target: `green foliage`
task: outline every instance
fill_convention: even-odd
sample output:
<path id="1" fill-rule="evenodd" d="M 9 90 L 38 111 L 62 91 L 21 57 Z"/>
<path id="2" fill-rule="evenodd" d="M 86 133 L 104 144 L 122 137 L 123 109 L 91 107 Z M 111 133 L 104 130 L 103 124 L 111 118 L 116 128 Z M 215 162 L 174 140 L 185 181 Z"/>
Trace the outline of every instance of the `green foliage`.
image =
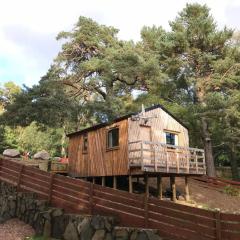
<path id="1" fill-rule="evenodd" d="M 240 196 L 240 192 L 239 189 L 232 187 L 234 186 L 228 185 L 225 187 L 224 188 L 224 192 L 229 195 L 232 196 Z"/>
<path id="2" fill-rule="evenodd" d="M 22 128 L 18 131 L 17 142 L 18 140 L 18 146 L 19 150 L 24 151 L 30 151 L 31 153 L 35 153 L 39 151 L 44 150 L 48 151 L 52 156 L 60 156 L 61 154 L 61 145 L 62 129 L 59 129 L 45 128 L 43 132 L 37 125 L 34 121 L 28 127 Z"/>

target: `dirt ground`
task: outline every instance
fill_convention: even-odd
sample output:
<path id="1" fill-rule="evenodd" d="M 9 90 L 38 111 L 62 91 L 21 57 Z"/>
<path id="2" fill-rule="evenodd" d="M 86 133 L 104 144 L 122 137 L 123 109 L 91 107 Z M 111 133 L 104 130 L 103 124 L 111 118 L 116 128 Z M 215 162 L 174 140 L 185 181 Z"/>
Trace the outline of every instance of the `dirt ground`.
<path id="1" fill-rule="evenodd" d="M 0 224 L 0 240 L 24 240 L 28 237 L 34 236 L 35 232 L 32 227 L 28 225 L 17 219 L 12 219 L 2 224 Z"/>
<path id="2" fill-rule="evenodd" d="M 223 212 L 234 213 L 240 213 L 240 197 L 236 196 L 231 196 L 227 194 L 222 190 L 224 189 L 216 189 L 212 187 L 210 187 L 206 184 L 192 179 L 189 179 L 190 198 L 193 206 L 201 207 L 207 209 L 219 209 Z M 179 191 L 183 196 L 184 194 L 184 178 L 176 178 L 176 185 L 177 191 Z M 169 178 L 163 178 L 163 189 L 169 188 Z M 155 180 L 151 178 L 150 185 L 151 186 L 155 188 L 156 184 Z M 180 201 L 178 202 L 181 203 L 185 204 L 184 202 Z"/>

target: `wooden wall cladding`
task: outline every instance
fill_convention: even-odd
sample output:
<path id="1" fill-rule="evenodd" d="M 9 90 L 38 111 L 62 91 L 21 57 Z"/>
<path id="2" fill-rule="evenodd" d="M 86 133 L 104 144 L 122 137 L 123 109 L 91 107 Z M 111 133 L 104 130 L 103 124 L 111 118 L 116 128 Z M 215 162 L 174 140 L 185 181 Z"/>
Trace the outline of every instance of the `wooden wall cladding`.
<path id="1" fill-rule="evenodd" d="M 128 175 L 128 120 L 126 119 L 113 124 L 87 133 L 88 137 L 88 151 L 85 153 L 83 153 L 83 135 L 79 135 L 70 137 L 69 146 L 69 171 L 70 175 L 75 176 L 83 177 L 92 176 L 101 176 L 124 175 Z M 108 150 L 106 146 L 107 130 L 113 127 L 119 127 L 119 147 L 112 150 Z"/>
<path id="2" fill-rule="evenodd" d="M 146 125 L 151 127 L 151 135 L 152 141 L 157 142 L 165 143 L 165 135 L 164 133 L 167 129 L 167 131 L 174 132 L 178 134 L 178 145 L 181 146 L 188 147 L 189 143 L 188 130 L 177 121 L 171 116 L 163 110 L 161 108 L 157 108 L 152 110 L 145 112 L 145 116 L 148 117 L 153 117 L 155 118 L 150 118 L 146 124 Z M 141 125 L 144 125 L 144 121 L 143 119 L 139 121 L 132 121 L 130 117 L 129 120 L 129 142 L 133 142 L 136 141 L 141 140 Z"/>

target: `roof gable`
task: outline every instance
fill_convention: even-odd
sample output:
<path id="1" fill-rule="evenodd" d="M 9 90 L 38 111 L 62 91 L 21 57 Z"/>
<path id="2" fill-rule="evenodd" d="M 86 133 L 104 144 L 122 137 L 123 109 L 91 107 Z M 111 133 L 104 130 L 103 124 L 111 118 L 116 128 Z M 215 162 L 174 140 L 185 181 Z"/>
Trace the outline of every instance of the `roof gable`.
<path id="1" fill-rule="evenodd" d="M 113 123 L 121 121 L 126 119 L 130 117 L 139 113 L 140 112 L 134 112 L 136 113 L 131 113 L 115 119 L 112 122 L 102 123 L 95 125 L 92 126 L 69 134 L 66 135 L 69 137 L 70 137 L 81 134 L 92 131 L 99 129 L 112 124 Z M 158 104 L 153 106 L 152 106 L 145 109 L 146 112 L 152 110 L 159 108 L 166 112 L 168 114 L 179 123 L 184 127 L 187 129 L 189 128 L 182 122 L 182 121 L 177 118 L 165 108 L 162 105 Z"/>

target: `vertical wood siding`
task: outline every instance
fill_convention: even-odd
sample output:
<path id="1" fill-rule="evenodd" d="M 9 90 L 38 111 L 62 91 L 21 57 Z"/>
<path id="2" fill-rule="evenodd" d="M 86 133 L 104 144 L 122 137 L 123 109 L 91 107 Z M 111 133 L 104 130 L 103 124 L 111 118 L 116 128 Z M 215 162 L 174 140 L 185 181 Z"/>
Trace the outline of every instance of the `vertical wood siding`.
<path id="1" fill-rule="evenodd" d="M 181 146 L 188 147 L 189 143 L 188 130 L 172 117 L 170 115 L 160 108 L 156 108 L 145 113 L 145 116 L 156 116 L 156 118 L 153 118 L 148 120 L 147 125 L 151 126 L 151 137 L 153 142 L 160 142 L 165 143 L 165 130 L 176 132 L 178 135 L 178 145 Z M 130 117 L 129 120 L 129 125 L 128 123 L 129 131 L 129 142 L 131 142 L 140 140 L 144 140 L 146 139 L 141 139 L 141 128 L 140 124 L 144 124 L 144 120 L 136 121 L 132 121 Z"/>
<path id="2" fill-rule="evenodd" d="M 101 176 L 124 175 L 128 175 L 128 120 L 126 119 L 108 126 L 92 131 L 88 132 L 88 150 L 85 154 L 82 152 L 83 144 L 83 134 L 75 136 L 70 137 L 69 144 L 69 173 L 73 176 L 85 177 L 90 176 Z M 115 126 L 119 126 L 119 148 L 112 150 L 107 150 L 106 146 L 107 132 L 108 129 Z"/>

